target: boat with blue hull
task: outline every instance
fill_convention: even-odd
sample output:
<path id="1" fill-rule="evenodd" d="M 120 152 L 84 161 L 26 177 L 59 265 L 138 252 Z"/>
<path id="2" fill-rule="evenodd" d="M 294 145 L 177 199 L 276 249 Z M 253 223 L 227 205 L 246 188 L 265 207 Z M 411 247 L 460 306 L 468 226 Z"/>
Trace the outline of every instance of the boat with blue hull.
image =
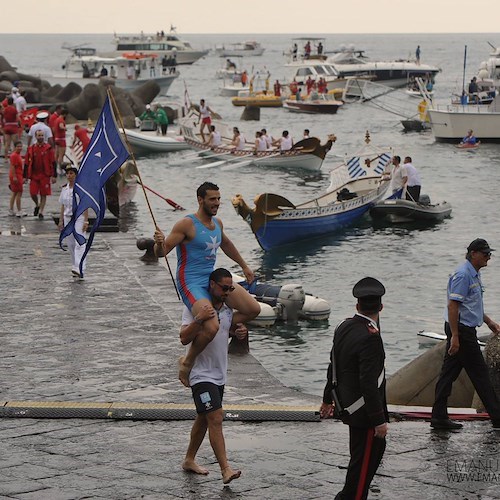
<path id="1" fill-rule="evenodd" d="M 259 195 L 255 200 L 255 207 L 251 208 L 247 205 L 242 196 L 238 194 L 232 200 L 233 205 L 238 214 L 249 224 L 259 244 L 265 251 L 302 240 L 306 240 L 323 236 L 350 225 L 357 219 L 364 215 L 373 205 L 385 197 L 390 183 L 389 179 L 378 176 L 363 176 L 352 180 L 318 197 L 303 203 L 295 205 L 285 198 L 279 195 L 268 193 Z"/>

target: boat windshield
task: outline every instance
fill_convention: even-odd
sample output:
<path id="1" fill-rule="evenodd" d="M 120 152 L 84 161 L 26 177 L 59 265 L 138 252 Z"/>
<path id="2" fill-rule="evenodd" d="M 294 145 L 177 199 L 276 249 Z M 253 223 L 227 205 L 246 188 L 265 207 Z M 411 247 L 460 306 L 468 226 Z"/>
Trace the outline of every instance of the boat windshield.
<path id="1" fill-rule="evenodd" d="M 306 76 L 313 75 L 313 71 L 308 67 L 304 67 L 306 68 L 299 68 L 297 71 L 296 75 L 299 76 Z"/>

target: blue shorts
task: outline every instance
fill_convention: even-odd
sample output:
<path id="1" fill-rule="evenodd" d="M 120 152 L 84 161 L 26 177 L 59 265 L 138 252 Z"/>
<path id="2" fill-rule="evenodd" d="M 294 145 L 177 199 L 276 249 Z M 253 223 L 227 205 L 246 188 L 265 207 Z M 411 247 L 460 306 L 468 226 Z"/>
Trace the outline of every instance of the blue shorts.
<path id="1" fill-rule="evenodd" d="M 211 412 L 222 408 L 222 402 L 224 390 L 224 385 L 220 386 L 210 382 L 201 382 L 191 386 L 194 401 L 197 413 L 200 414 Z"/>
<path id="2" fill-rule="evenodd" d="M 183 303 L 187 306 L 190 311 L 194 303 L 200 299 L 204 299 L 211 300 L 209 292 L 206 287 L 195 284 L 185 284 L 183 287 L 178 281 L 177 283 L 178 287 Z"/>

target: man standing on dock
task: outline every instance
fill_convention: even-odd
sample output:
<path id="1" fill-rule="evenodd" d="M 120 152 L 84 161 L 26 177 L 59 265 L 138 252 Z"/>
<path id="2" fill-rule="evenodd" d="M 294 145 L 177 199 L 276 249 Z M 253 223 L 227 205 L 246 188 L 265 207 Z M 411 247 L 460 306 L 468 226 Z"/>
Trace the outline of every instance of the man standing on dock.
<path id="1" fill-rule="evenodd" d="M 485 407 L 492 421 L 493 428 L 500 429 L 500 405 L 490 380 L 487 366 L 478 344 L 476 328 L 484 322 L 495 335 L 500 334 L 500 325 L 484 313 L 483 300 L 483 287 L 479 270 L 487 266 L 493 252 L 486 240 L 478 238 L 471 242 L 467 249 L 466 260 L 454 273 L 449 279 L 447 291 L 448 304 L 445 313 L 445 331 L 447 338 L 447 345 L 440 376 L 436 385 L 435 398 L 430 425 L 435 429 L 444 429 L 449 430 L 462 428 L 462 424 L 449 419 L 447 408 L 447 402 L 452 390 L 452 385 L 464 367 L 478 395 Z"/>
<path id="2" fill-rule="evenodd" d="M 232 309 L 226 305 L 225 301 L 235 289 L 231 274 L 227 269 L 219 268 L 210 274 L 208 288 L 212 307 L 205 306 L 194 316 L 188 308 L 184 305 L 180 335 L 183 346 L 189 344 L 201 333 L 203 322 L 217 315 L 219 319 L 219 328 L 216 335 L 212 341 L 196 359 L 189 376 L 189 380 L 197 413 L 191 432 L 189 446 L 182 467 L 185 471 L 206 476 L 210 471 L 196 463 L 196 455 L 208 430 L 211 445 L 220 467 L 224 485 L 240 477 L 242 471 L 233 469 L 228 462 L 222 428 L 223 417 L 222 400 L 227 376 L 228 354 L 228 342 L 231 329 L 236 337 L 242 341 L 249 333 L 242 322 L 245 318 L 242 314 L 237 312 L 233 313 Z"/>
<path id="3" fill-rule="evenodd" d="M 355 284 L 352 293 L 357 299 L 357 312 L 354 317 L 344 320 L 335 330 L 327 378 L 320 413 L 322 417 L 330 416 L 333 411 L 333 402 L 335 402 L 335 413 L 345 424 L 349 425 L 349 447 L 351 456 L 343 490 L 336 495 L 335 500 L 363 500 L 367 498 L 369 487 L 385 451 L 388 416 L 385 393 L 385 354 L 379 326 L 379 314 L 383 307 L 381 299 L 385 292 L 384 285 L 374 278 L 366 277 Z"/>

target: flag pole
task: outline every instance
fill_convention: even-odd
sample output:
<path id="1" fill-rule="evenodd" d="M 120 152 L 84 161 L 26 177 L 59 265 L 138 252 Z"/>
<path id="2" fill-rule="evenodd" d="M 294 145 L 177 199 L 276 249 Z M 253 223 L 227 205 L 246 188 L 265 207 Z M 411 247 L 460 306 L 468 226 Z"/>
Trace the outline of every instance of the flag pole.
<path id="1" fill-rule="evenodd" d="M 107 92 L 112 104 L 113 110 L 119 121 L 120 126 L 122 130 L 129 153 L 133 163 L 136 169 L 140 184 L 151 216 L 156 230 L 160 229 L 157 223 L 146 191 L 144 186 L 140 172 L 137 166 L 136 160 L 132 149 L 127 137 L 121 115 L 116 104 L 113 94 L 109 86 L 107 88 Z M 165 261 L 175 289 L 178 299 L 181 300 L 181 298 L 166 255 L 164 255 Z"/>

